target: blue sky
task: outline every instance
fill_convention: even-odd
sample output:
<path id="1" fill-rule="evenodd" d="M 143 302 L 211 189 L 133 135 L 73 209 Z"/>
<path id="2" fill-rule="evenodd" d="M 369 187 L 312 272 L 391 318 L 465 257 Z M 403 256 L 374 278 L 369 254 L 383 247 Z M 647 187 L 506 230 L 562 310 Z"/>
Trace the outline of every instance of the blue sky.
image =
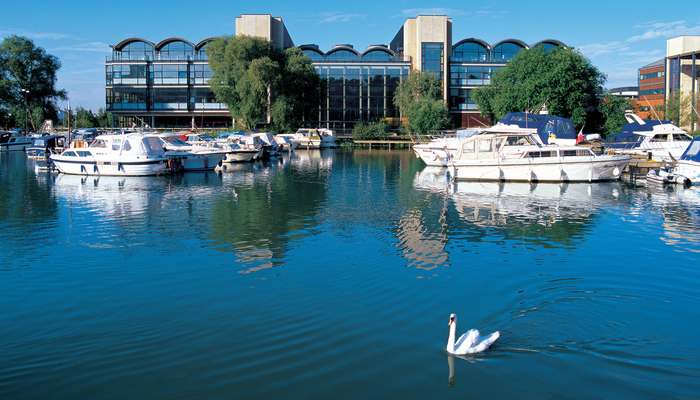
<path id="1" fill-rule="evenodd" d="M 30 38 L 39 46 L 60 59 L 62 67 L 58 75 L 58 87 L 68 91 L 71 108 L 78 106 L 95 111 L 104 105 L 105 90 L 104 67 L 106 57 L 112 53 L 109 46 L 131 37 L 140 37 L 155 42 L 171 37 L 180 37 L 195 43 L 209 37 L 235 33 L 235 18 L 245 14 L 269 14 L 283 20 L 295 44 L 318 44 L 323 52 L 338 44 L 351 44 L 360 51 L 373 44 L 389 44 L 406 19 L 422 15 L 445 15 L 453 20 L 453 43 L 472 36 L 493 44 L 505 39 L 516 38 L 530 44 L 546 39 L 555 39 L 576 48 L 607 76 L 606 88 L 637 85 L 637 68 L 665 57 L 667 39 L 684 35 L 700 35 L 700 3 L 696 0 L 679 0 L 668 3 L 646 0 L 632 2 L 591 0 L 584 2 L 552 1 L 535 2 L 506 0 L 473 2 L 455 1 L 431 2 L 423 1 L 378 1 L 356 0 L 351 2 L 317 1 L 296 2 L 277 0 L 273 1 L 239 2 L 215 0 L 154 2 L 126 0 L 115 2 L 85 1 L 55 2 L 24 0 L 3 5 L 4 18 L 0 25 L 0 37 L 4 38 L 14 34 Z"/>

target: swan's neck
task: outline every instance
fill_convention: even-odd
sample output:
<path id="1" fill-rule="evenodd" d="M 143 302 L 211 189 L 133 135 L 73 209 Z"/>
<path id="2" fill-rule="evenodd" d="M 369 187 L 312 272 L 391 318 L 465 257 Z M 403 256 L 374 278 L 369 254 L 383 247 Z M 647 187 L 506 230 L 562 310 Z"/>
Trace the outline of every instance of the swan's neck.
<path id="1" fill-rule="evenodd" d="M 454 321 L 450 324 L 449 328 L 449 332 L 446 350 L 450 353 L 454 353 L 455 347 L 456 325 L 456 321 Z"/>

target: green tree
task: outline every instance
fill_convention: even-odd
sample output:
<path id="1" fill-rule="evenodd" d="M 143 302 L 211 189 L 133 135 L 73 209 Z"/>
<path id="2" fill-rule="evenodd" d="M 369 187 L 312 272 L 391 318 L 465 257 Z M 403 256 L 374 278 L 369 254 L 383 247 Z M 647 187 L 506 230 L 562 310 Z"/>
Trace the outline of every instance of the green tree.
<path id="1" fill-rule="evenodd" d="M 700 120 L 700 111 L 698 108 L 700 98 L 696 98 L 694 99 L 691 93 L 682 93 L 677 90 L 673 90 L 668 96 L 665 103 L 665 106 L 662 108 L 664 112 L 664 119 L 671 120 L 673 124 L 688 130 L 691 131 L 695 128 L 696 121 Z"/>
<path id="2" fill-rule="evenodd" d="M 91 110 L 87 110 L 81 107 L 77 107 L 75 110 L 75 114 L 72 127 L 76 128 L 95 128 L 99 126 L 98 118 L 93 114 Z"/>
<path id="3" fill-rule="evenodd" d="M 437 100 L 441 98 L 441 82 L 438 76 L 432 72 L 412 71 L 407 78 L 401 80 L 394 93 L 394 104 L 399 107 L 402 114 L 407 115 L 412 104 L 417 101 L 423 99 Z"/>
<path id="4" fill-rule="evenodd" d="M 614 96 L 608 94 L 599 102 L 599 109 L 602 120 L 602 133 L 605 135 L 613 134 L 621 132 L 622 126 L 628 123 L 627 119 L 625 117 L 625 113 L 629 110 L 633 111 L 636 106 L 631 99 L 619 96 Z"/>
<path id="5" fill-rule="evenodd" d="M 597 117 L 596 112 L 602 87 L 606 77 L 582 55 L 574 49 L 558 47 L 547 50 L 541 45 L 529 50 L 522 50 L 503 68 L 492 74 L 491 84 L 472 91 L 472 96 L 482 115 L 492 121 L 500 119 L 507 113 L 532 109 L 546 103 L 551 114 L 572 119 L 575 125 L 580 128 L 585 125 L 592 126 Z"/>
<path id="6" fill-rule="evenodd" d="M 34 127 L 40 127 L 45 119 L 57 120 L 58 115 L 57 100 L 63 100 L 67 98 L 66 90 L 56 90 L 56 73 L 60 68 L 61 64 L 57 57 L 47 54 L 44 49 L 35 46 L 29 38 L 13 35 L 4 39 L 0 47 L 0 112 L 7 121 L 9 115 L 11 120 L 6 122 L 15 126 L 25 126 L 25 121 L 30 120 Z"/>
<path id="7" fill-rule="evenodd" d="M 318 109 L 320 98 L 320 78 L 313 65 L 312 60 L 296 47 L 285 49 L 285 61 L 281 79 L 278 85 L 277 95 L 272 105 L 271 113 L 273 124 L 273 130 L 279 132 L 292 132 L 310 121 L 312 112 Z"/>
<path id="8" fill-rule="evenodd" d="M 431 72 L 412 71 L 409 76 L 401 81 L 397 87 L 394 94 L 394 103 L 398 106 L 408 122 L 407 126 L 410 131 L 423 134 L 430 130 L 444 129 L 450 126 L 450 122 L 449 111 L 443 101 L 442 96 L 441 82 L 438 76 Z"/>
<path id="9" fill-rule="evenodd" d="M 103 108 L 99 108 L 97 113 L 96 115 L 97 123 L 97 127 L 105 128 L 110 127 L 112 127 L 112 119 L 113 117 L 111 113 L 107 113 Z"/>
<path id="10" fill-rule="evenodd" d="M 408 116 L 408 125 L 410 130 L 419 134 L 425 134 L 431 130 L 437 130 L 450 128 L 451 123 L 451 119 L 447 108 L 442 100 L 429 99 L 425 98 L 412 103 L 409 109 Z"/>
<path id="11" fill-rule="evenodd" d="M 243 35 L 239 36 L 224 36 L 215 39 L 207 45 L 206 50 L 212 75 L 209 84 L 218 101 L 226 103 L 232 116 L 243 129 L 252 129 L 261 122 L 268 122 L 279 129 L 292 129 L 306 116 L 310 115 L 310 107 L 318 107 L 319 91 L 319 78 L 314 69 L 310 59 L 298 49 L 289 49 L 285 51 L 268 40 L 258 37 Z"/>

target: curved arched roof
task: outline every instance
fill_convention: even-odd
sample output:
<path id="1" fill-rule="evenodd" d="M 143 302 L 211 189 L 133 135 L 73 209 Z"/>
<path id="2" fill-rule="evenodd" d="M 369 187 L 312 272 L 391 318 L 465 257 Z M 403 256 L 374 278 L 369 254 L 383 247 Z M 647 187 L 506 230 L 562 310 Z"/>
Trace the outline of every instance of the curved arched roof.
<path id="1" fill-rule="evenodd" d="M 360 53 L 355 49 L 352 47 L 348 45 L 335 45 L 331 50 L 326 53 L 326 56 L 329 56 L 334 53 L 340 51 L 348 51 L 353 53 L 359 57 L 361 57 L 361 53 Z"/>
<path id="2" fill-rule="evenodd" d="M 199 51 L 202 48 L 207 44 L 217 38 L 218 37 L 211 37 L 204 39 L 199 42 L 195 45 L 195 50 Z"/>
<path id="3" fill-rule="evenodd" d="M 144 39 L 136 37 L 132 37 L 132 38 L 125 39 L 121 41 L 112 47 L 116 50 L 119 51 L 121 50 L 128 45 L 134 42 L 142 42 L 147 44 L 151 46 L 151 47 L 155 47 L 154 43 Z"/>
<path id="4" fill-rule="evenodd" d="M 396 56 L 396 53 L 387 47 L 382 45 L 372 45 L 374 46 L 369 46 L 366 50 L 362 55 L 363 57 L 369 53 L 379 51 L 384 52 L 388 54 L 393 57 Z"/>
<path id="5" fill-rule="evenodd" d="M 506 39 L 501 41 L 497 43 L 493 46 L 494 49 L 500 45 L 504 44 L 509 43 L 515 44 L 523 48 L 529 49 L 530 47 L 524 42 L 522 40 L 516 39 L 510 38 L 512 39 Z"/>
<path id="6" fill-rule="evenodd" d="M 181 42 L 185 43 L 189 45 L 194 49 L 195 45 L 191 42 L 185 39 L 177 37 L 171 37 L 158 42 L 155 47 L 157 51 L 161 49 L 168 44 L 175 42 Z"/>
<path id="7" fill-rule="evenodd" d="M 319 48 L 317 45 L 302 45 L 298 47 L 303 51 L 313 51 L 321 55 L 325 55 L 324 54 Z"/>
<path id="8" fill-rule="evenodd" d="M 488 50 L 491 50 L 491 45 L 485 41 L 481 39 L 473 38 L 469 38 L 461 40 L 452 46 L 453 49 L 462 44 L 467 43 L 476 43 L 482 46 Z"/>
<path id="9" fill-rule="evenodd" d="M 532 44 L 531 47 L 533 48 L 541 44 L 549 44 L 560 47 L 567 48 L 567 46 L 562 42 L 557 40 L 551 39 L 546 39 L 539 42 Z"/>

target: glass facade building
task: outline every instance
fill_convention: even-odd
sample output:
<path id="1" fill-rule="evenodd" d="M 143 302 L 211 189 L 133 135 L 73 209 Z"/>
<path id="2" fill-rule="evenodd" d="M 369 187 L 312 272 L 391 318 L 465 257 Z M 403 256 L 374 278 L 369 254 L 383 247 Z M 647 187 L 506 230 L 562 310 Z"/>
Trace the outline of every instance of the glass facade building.
<path id="1" fill-rule="evenodd" d="M 304 45 L 300 47 L 304 53 L 310 57 L 322 82 L 322 100 L 318 112 L 318 125 L 342 132 L 351 131 L 356 123 L 376 121 L 384 119 L 390 124 L 396 125 L 400 124 L 400 113 L 393 101 L 394 90 L 401 80 L 409 75 L 411 67 L 410 60 L 396 54 L 384 45 L 371 46 L 362 54 L 349 45 L 337 45 L 327 53 L 323 53 L 316 45 Z"/>
<path id="2" fill-rule="evenodd" d="M 204 47 L 211 39 L 195 44 L 179 38 L 171 38 L 156 44 L 140 38 L 129 38 L 112 47 L 113 51 L 106 63 L 106 111 L 121 117 L 122 126 L 147 124 L 154 127 L 189 127 L 195 124 L 200 126 L 229 125 L 228 111 L 225 105 L 217 103 L 214 95 L 208 85 L 208 81 L 211 75 Z"/>
<path id="3" fill-rule="evenodd" d="M 350 45 L 338 45 L 325 52 L 316 45 L 298 46 L 311 60 L 322 81 L 322 97 L 313 124 L 335 130 L 341 134 L 351 132 L 356 123 L 385 120 L 393 127 L 399 126 L 404 119 L 393 102 L 394 89 L 412 70 L 431 71 L 442 80 L 443 98 L 449 109 L 456 127 L 480 126 L 484 123 L 471 96 L 473 89 L 489 84 L 493 73 L 504 66 L 522 49 L 542 45 L 548 48 L 565 45 L 557 40 L 547 40 L 530 45 L 511 38 L 492 45 L 480 39 L 471 38 L 452 43 L 452 20 L 444 16 L 419 16 L 407 19 L 389 45 L 371 45 L 362 53 Z M 232 120 L 225 105 L 217 102 L 208 85 L 208 79 L 212 76 L 204 48 L 211 38 L 195 43 L 179 38 L 169 38 L 157 43 L 138 38 L 130 38 L 112 46 L 113 51 L 106 63 L 106 110 L 121 117 L 122 126 L 145 123 L 154 127 L 231 126 Z M 281 20 L 267 15 L 244 15 L 236 20 L 236 33 L 263 37 L 284 48 L 295 46 Z"/>

